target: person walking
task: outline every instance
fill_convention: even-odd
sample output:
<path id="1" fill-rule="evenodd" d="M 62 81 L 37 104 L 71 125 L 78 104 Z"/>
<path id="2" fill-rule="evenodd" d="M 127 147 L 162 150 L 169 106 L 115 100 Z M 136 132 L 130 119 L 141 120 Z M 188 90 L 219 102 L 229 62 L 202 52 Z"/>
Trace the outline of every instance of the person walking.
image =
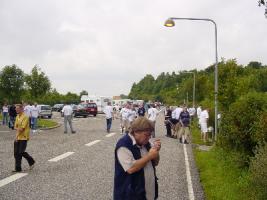
<path id="1" fill-rule="evenodd" d="M 157 199 L 158 195 L 158 187 L 156 174 L 155 169 L 159 162 L 159 152 L 161 147 L 161 143 L 158 139 L 153 142 L 153 148 L 149 140 L 150 140 L 152 131 L 154 131 L 154 127 L 151 121 L 144 117 L 138 117 L 132 124 L 131 129 L 129 133 L 120 138 L 116 145 L 115 150 L 115 170 L 114 181 L 113 200 L 153 200 Z"/>
<path id="2" fill-rule="evenodd" d="M 179 139 L 180 143 L 188 144 L 188 138 L 190 134 L 190 128 L 189 130 L 190 122 L 190 113 L 188 111 L 186 105 L 185 107 L 184 105 L 183 110 L 180 115 L 180 119 L 181 127 L 179 131 Z M 184 141 L 183 143 L 183 139 L 184 137 Z"/>
<path id="3" fill-rule="evenodd" d="M 166 135 L 167 137 L 171 137 L 172 133 L 171 132 L 171 126 L 172 124 L 170 120 L 171 120 L 172 111 L 170 107 L 168 105 L 166 108 L 165 119 L 164 124 L 165 122 L 166 130 Z"/>
<path id="4" fill-rule="evenodd" d="M 148 110 L 148 118 L 152 123 L 154 131 L 153 129 L 152 134 L 152 138 L 155 138 L 155 130 L 156 118 L 159 112 L 155 107 L 155 106 L 153 103 L 150 108 Z"/>
<path id="5" fill-rule="evenodd" d="M 138 111 L 137 111 L 139 118 L 140 116 L 144 117 L 146 112 L 145 107 L 144 109 L 144 104 L 142 103 L 138 109 Z"/>
<path id="6" fill-rule="evenodd" d="M 127 133 L 129 130 L 128 131 L 129 127 L 129 123 L 130 125 L 128 118 L 131 111 L 130 108 L 131 106 L 129 102 L 127 102 L 121 110 L 120 112 L 121 118 L 121 125 L 122 133 L 121 131 L 122 135 L 125 131 Z"/>
<path id="7" fill-rule="evenodd" d="M 31 109 L 31 128 L 33 131 L 34 134 L 37 130 L 38 117 L 40 112 L 39 108 L 37 107 L 37 103 L 34 103 L 34 104 Z"/>
<path id="8" fill-rule="evenodd" d="M 172 122 L 173 130 L 173 135 L 172 137 L 176 139 L 176 137 L 177 139 L 179 135 L 179 131 L 181 127 L 180 120 L 180 115 L 183 110 L 182 106 L 181 105 L 179 106 L 172 111 L 172 119 L 170 121 Z"/>
<path id="9" fill-rule="evenodd" d="M 2 108 L 2 118 L 3 116 L 2 121 L 2 125 L 8 125 L 8 107 L 6 103 L 5 103 Z"/>
<path id="10" fill-rule="evenodd" d="M 198 124 L 200 128 L 200 117 L 202 110 L 201 106 L 200 104 L 197 108 L 197 112 Z"/>
<path id="11" fill-rule="evenodd" d="M 16 107 L 14 104 L 10 106 L 9 111 L 9 119 L 10 117 L 9 122 L 9 129 L 10 127 L 13 131 L 14 130 L 14 126 L 17 114 L 16 111 Z"/>
<path id="12" fill-rule="evenodd" d="M 32 106 L 26 102 L 24 102 L 24 113 L 27 117 L 28 115 L 29 121 L 29 126 L 31 129 L 31 110 Z"/>
<path id="13" fill-rule="evenodd" d="M 72 117 L 73 111 L 72 107 L 68 104 L 66 104 L 65 106 L 64 104 L 64 108 L 63 106 L 62 112 L 64 116 L 64 133 L 67 134 L 68 132 L 67 124 L 69 124 L 70 129 L 72 134 L 76 133 L 76 131 L 74 131 L 72 124 Z"/>
<path id="14" fill-rule="evenodd" d="M 111 102 L 109 102 L 108 102 L 106 107 L 105 105 L 104 111 L 103 109 L 106 119 L 106 127 L 107 133 L 110 133 L 110 131 L 112 123 L 112 119 L 114 119 L 114 115 L 112 105 L 111 107 Z"/>
<path id="15" fill-rule="evenodd" d="M 25 115 L 23 111 L 23 106 L 22 104 L 18 104 L 17 106 L 16 104 L 16 109 L 17 115 L 15 123 L 16 135 L 14 143 L 14 148 L 15 166 L 15 170 L 12 172 L 21 172 L 22 170 L 21 165 L 22 157 L 24 157 L 27 161 L 30 167 L 30 169 L 32 169 L 35 163 L 34 159 L 26 152 L 27 142 L 29 141 L 30 129 L 29 124 L 29 120 L 28 116 Z"/>

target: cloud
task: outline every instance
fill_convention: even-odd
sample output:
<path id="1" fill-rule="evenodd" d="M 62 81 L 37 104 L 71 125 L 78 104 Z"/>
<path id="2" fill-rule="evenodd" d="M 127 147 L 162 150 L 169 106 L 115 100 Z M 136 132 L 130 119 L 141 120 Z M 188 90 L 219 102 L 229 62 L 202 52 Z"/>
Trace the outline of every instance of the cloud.
<path id="1" fill-rule="evenodd" d="M 231 1 L 207 0 L 203 1 L 183 0 L 179 1 L 167 0 L 163 1 L 157 0 L 134 1 L 130 0 L 79 0 L 75 1 L 65 0 L 54 1 L 50 0 L 44 1 L 27 0 L 23 1 L 12 1 L 2 0 L 0 7 L 0 66 L 11 64 L 16 64 L 28 73 L 34 65 L 38 64 L 51 80 L 54 87 L 63 93 L 70 91 L 77 93 L 84 89 L 91 93 L 105 95 L 117 95 L 122 93 L 127 94 L 133 83 L 138 81 L 148 73 L 156 76 L 163 72 L 195 69 L 202 69 L 215 62 L 214 45 L 214 28 L 212 24 L 207 22 L 200 22 L 176 21 L 176 26 L 172 28 L 167 28 L 162 25 L 168 17 L 189 17 L 212 18 L 218 23 L 218 47 L 219 57 L 230 58 L 237 58 L 239 63 L 246 64 L 253 59 L 267 64 L 264 48 L 267 44 L 266 33 L 266 20 L 261 9 L 257 7 L 257 2 L 249 1 Z"/>

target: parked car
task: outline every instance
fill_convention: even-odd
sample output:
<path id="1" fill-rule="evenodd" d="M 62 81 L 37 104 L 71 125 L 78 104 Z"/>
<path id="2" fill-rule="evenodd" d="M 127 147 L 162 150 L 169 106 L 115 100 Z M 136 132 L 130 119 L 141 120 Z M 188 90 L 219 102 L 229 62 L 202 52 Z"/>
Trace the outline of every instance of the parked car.
<path id="1" fill-rule="evenodd" d="M 76 117 L 80 116 L 85 117 L 89 116 L 88 115 L 87 109 L 86 109 L 84 105 L 76 105 L 74 106 L 73 107 L 73 116 Z"/>
<path id="2" fill-rule="evenodd" d="M 80 104 L 79 105 L 79 106 L 84 108 L 86 110 L 87 114 L 87 115 L 91 115 L 96 116 L 98 111 L 97 108 L 97 107 L 96 103 L 82 103 Z"/>
<path id="3" fill-rule="evenodd" d="M 52 116 L 52 109 L 50 105 L 37 105 L 38 108 L 40 112 L 39 113 L 39 117 L 43 118 L 46 117 L 51 118 Z"/>
<path id="4" fill-rule="evenodd" d="M 64 106 L 64 104 L 56 104 L 52 107 L 52 111 L 61 112 L 61 111 Z"/>

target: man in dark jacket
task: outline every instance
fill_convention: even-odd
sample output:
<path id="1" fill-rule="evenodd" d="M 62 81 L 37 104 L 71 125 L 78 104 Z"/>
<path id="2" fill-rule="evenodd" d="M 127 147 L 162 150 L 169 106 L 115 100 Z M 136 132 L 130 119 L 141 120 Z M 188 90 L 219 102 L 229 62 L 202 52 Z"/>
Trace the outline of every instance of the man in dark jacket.
<path id="1" fill-rule="evenodd" d="M 187 107 L 185 106 L 184 105 L 183 110 L 180 115 L 180 122 L 182 126 L 180 130 L 179 131 L 179 139 L 181 144 L 183 142 L 182 138 L 184 135 L 184 143 L 187 144 L 188 144 L 188 139 L 190 132 L 189 125 L 190 127 L 190 115 L 188 111 L 187 112 Z"/>
<path id="2" fill-rule="evenodd" d="M 114 193 L 113 200 L 153 200 L 157 199 L 158 195 L 158 191 L 157 180 L 156 176 L 155 169 L 159 161 L 159 152 L 161 147 L 161 143 L 159 139 L 154 140 L 152 148 L 149 141 L 151 137 L 151 133 L 154 129 L 152 124 L 147 118 L 143 117 L 139 117 L 132 123 L 130 132 L 124 136 L 117 142 L 115 150 L 115 165 L 114 188 Z"/>
<path id="3" fill-rule="evenodd" d="M 15 105 L 14 104 L 10 106 L 9 109 L 9 118 L 10 116 L 9 125 L 9 129 L 10 127 L 13 131 L 14 130 L 14 126 L 16 117 L 17 116 L 16 109 Z"/>

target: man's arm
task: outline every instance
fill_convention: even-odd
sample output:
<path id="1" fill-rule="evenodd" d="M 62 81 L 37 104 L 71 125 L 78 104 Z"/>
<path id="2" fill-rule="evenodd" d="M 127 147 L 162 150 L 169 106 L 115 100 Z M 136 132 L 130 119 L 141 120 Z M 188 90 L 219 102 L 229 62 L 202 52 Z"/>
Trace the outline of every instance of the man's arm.
<path id="1" fill-rule="evenodd" d="M 157 149 L 152 147 L 148 153 L 148 154 L 137 160 L 134 159 L 132 154 L 129 150 L 125 148 L 121 148 L 120 150 L 119 148 L 117 152 L 118 158 L 124 170 L 129 174 L 135 173 L 145 167 L 148 162 L 154 160 L 152 159 L 157 159 L 157 158 L 159 155 L 159 153 Z"/>

